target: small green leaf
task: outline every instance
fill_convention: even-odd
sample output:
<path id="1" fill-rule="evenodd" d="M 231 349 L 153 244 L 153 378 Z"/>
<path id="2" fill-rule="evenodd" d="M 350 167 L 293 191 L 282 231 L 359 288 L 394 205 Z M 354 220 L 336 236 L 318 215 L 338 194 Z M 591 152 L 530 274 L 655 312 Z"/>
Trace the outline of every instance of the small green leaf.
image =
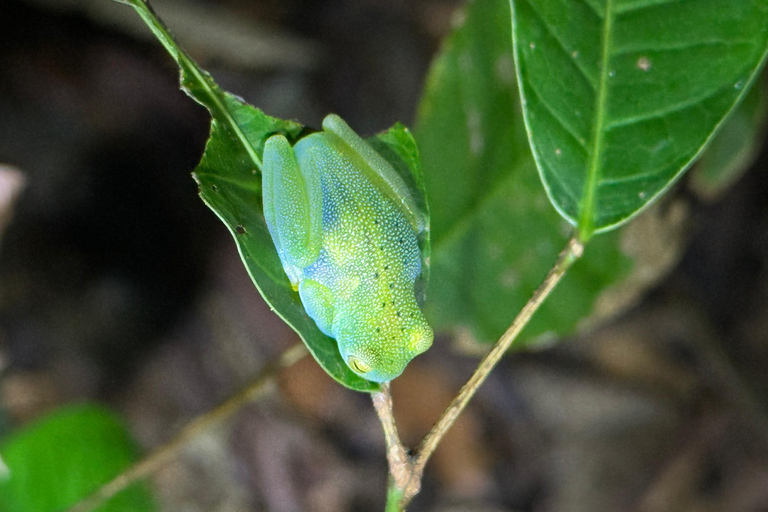
<path id="1" fill-rule="evenodd" d="M 181 84 L 186 93 L 208 109 L 212 116 L 210 136 L 203 156 L 194 173 L 203 200 L 225 224 L 234 238 L 243 261 L 252 280 L 270 307 L 298 333 L 316 360 L 331 377 L 351 389 L 368 392 L 379 390 L 379 384 L 364 380 L 352 372 L 342 359 L 335 340 L 322 333 L 305 311 L 298 295 L 292 288 L 279 259 L 263 217 L 260 172 L 264 143 L 273 134 L 282 132 L 292 144 L 306 131 L 300 124 L 271 117 L 240 99 L 220 89 L 208 73 L 201 69 L 179 47 L 161 21 L 144 0 L 117 0 L 132 5 L 176 61 L 181 69 Z M 415 142 L 406 128 L 396 125 L 387 132 L 368 139 L 396 169 L 410 186 L 419 206 L 428 214 Z M 427 228 L 419 240 L 425 259 L 420 285 L 423 291 L 428 274 L 429 234 Z"/>
<path id="2" fill-rule="evenodd" d="M 119 474 L 137 459 L 137 451 L 126 429 L 115 415 L 99 407 L 88 405 L 64 407 L 11 435 L 0 443 L 0 455 L 7 469 L 0 473 L 0 509 L 4 512 L 58 512 L 73 505 Z M 134 484 L 97 509 L 98 512 L 150 512 L 156 509 L 145 485 Z"/>
<path id="3" fill-rule="evenodd" d="M 768 38 L 768 0 L 510 0 L 513 10 L 513 32 L 517 72 L 528 132 L 539 172 L 551 202 L 568 221 L 578 227 L 582 241 L 626 222 L 664 192 L 699 154 L 750 85 L 765 57 Z"/>
<path id="4" fill-rule="evenodd" d="M 545 277 L 573 230 L 557 213 L 546 198 L 532 158 L 518 102 L 509 25 L 509 4 L 507 0 L 475 0 L 467 5 L 462 25 L 447 41 L 430 72 L 415 131 L 422 158 L 432 214 L 432 276 L 425 314 L 436 329 L 458 332 L 460 341 L 470 339 L 484 343 L 496 341 Z M 591 241 L 583 258 L 571 269 L 523 333 L 519 345 L 536 338 L 557 336 L 573 331 L 579 321 L 590 313 L 601 290 L 627 274 L 632 263 L 619 249 L 617 233 Z"/>
<path id="5" fill-rule="evenodd" d="M 766 124 L 768 111 L 768 98 L 766 93 L 768 86 L 768 75 L 763 73 L 720 129 L 698 161 L 691 176 L 691 184 L 695 191 L 706 198 L 713 198 L 733 184 L 752 164 L 760 151 Z"/>

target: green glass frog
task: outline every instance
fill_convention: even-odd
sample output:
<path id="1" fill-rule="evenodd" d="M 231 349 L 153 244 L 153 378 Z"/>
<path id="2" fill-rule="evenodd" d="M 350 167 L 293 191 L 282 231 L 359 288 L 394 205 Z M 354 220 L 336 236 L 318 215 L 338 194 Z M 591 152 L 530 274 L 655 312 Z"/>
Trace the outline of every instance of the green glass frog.
<path id="1" fill-rule="evenodd" d="M 336 339 L 343 359 L 354 372 L 367 380 L 385 382 L 400 375 L 410 360 L 430 347 L 434 334 L 416 302 L 414 284 L 421 271 L 421 256 L 416 237 L 424 228 L 424 221 L 405 183 L 388 162 L 336 115 L 328 115 L 323 122 L 323 131 L 304 137 L 292 147 L 283 135 L 273 135 L 265 143 L 262 173 L 264 216 L 288 279 L 299 294 L 306 311 L 323 333 Z"/>

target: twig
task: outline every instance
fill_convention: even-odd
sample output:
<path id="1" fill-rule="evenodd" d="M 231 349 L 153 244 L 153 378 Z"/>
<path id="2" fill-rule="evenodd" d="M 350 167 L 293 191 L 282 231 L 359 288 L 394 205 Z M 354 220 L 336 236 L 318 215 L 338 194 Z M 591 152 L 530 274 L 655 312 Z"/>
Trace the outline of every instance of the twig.
<path id="1" fill-rule="evenodd" d="M 374 405 L 384 428 L 391 474 L 395 484 L 402 493 L 400 509 L 402 511 L 419 491 L 425 465 L 444 436 L 501 358 L 511 345 L 539 307 L 549 295 L 570 267 L 583 254 L 583 244 L 576 238 L 572 238 L 558 257 L 557 262 L 506 331 L 479 365 L 469 380 L 462 388 L 437 422 L 428 433 L 417 448 L 413 457 L 407 457 L 405 449 L 397 436 L 397 432 L 391 413 L 391 397 L 387 388 L 373 396 Z M 405 455 L 405 465 L 400 461 Z M 407 473 L 406 479 L 401 473 Z"/>
<path id="2" fill-rule="evenodd" d="M 405 512 L 405 511 L 401 504 L 403 496 L 403 494 L 395 483 L 394 479 L 390 476 L 388 483 L 387 498 L 385 512 Z"/>
<path id="3" fill-rule="evenodd" d="M 411 479 L 412 469 L 412 461 L 399 437 L 393 413 L 393 406 L 389 383 L 383 383 L 380 391 L 372 394 L 372 401 L 384 431 L 387 450 L 387 457 L 389 464 L 390 474 L 397 489 L 404 490 Z"/>
<path id="4" fill-rule="evenodd" d="M 425 437 L 417 449 L 417 454 L 415 464 L 417 469 L 424 466 L 447 431 L 466 406 L 469 401 L 534 314 L 558 283 L 568 269 L 581 255 L 584 247 L 575 239 L 571 239 L 565 249 L 561 252 L 555 265 L 550 271 L 543 282 L 523 308 L 508 329 L 497 342 L 489 353 L 483 360 L 467 383 L 463 386 L 458 394 L 444 412 L 442 416 Z"/>
<path id="5" fill-rule="evenodd" d="M 144 459 L 135 464 L 71 508 L 67 512 L 87 512 L 99 506 L 133 483 L 145 478 L 159 469 L 172 460 L 189 444 L 202 433 L 229 419 L 245 405 L 267 392 L 267 386 L 279 370 L 289 367 L 306 355 L 307 351 L 303 343 L 299 343 L 283 352 L 278 358 L 263 369 L 251 384 L 228 399 L 215 409 L 197 418 L 185 427 L 170 441 Z"/>

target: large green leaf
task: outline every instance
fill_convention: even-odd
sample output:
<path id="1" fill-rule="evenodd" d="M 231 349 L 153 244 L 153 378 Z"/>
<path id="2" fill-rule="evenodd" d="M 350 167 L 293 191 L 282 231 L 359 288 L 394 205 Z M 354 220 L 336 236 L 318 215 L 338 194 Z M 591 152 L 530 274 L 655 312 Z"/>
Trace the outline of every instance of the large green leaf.
<path id="1" fill-rule="evenodd" d="M 515 82 L 507 0 L 475 0 L 467 5 L 462 26 L 449 38 L 430 71 L 415 133 L 419 145 L 432 209 L 433 267 L 426 313 L 436 329 L 463 333 L 480 342 L 496 341 L 541 282 L 573 230 L 552 208 L 542 187 L 528 145 Z M 618 248 L 619 233 L 593 239 L 581 261 L 577 262 L 545 304 L 541 307 L 522 336 L 527 339 L 547 333 L 558 335 L 572 331 L 580 320 L 589 314 L 600 291 L 628 273 L 632 263 Z"/>
<path id="2" fill-rule="evenodd" d="M 0 454 L 7 468 L 0 475 L 0 512 L 58 512 L 73 505 L 119 474 L 137 459 L 137 450 L 125 428 L 114 414 L 94 406 L 82 405 L 63 408 L 11 435 L 0 444 Z M 152 512 L 155 507 L 147 488 L 139 484 L 134 484 L 95 510 L 102 512 Z"/>
<path id="3" fill-rule="evenodd" d="M 768 0 L 510 0 L 513 8 L 513 31 L 517 70 L 527 127 L 537 166 L 550 199 L 561 214 L 579 229 L 582 240 L 626 222 L 664 192 L 698 155 L 753 81 L 766 53 L 768 37 Z"/>
<path id="4" fill-rule="evenodd" d="M 142 0 L 117 0 L 132 5 L 176 61 L 181 69 L 181 86 L 190 96 L 208 109 L 212 116 L 210 136 L 202 159 L 194 173 L 203 200 L 222 220 L 233 236 L 248 273 L 264 298 L 274 311 L 298 333 L 316 360 L 328 374 L 343 385 L 358 391 L 377 391 L 380 385 L 362 379 L 351 371 L 341 357 L 335 340 L 323 334 L 307 314 L 284 272 L 266 225 L 262 211 L 260 169 L 264 143 L 269 136 L 281 132 L 293 143 L 307 131 L 300 124 L 271 117 L 240 99 L 220 89 L 207 72 L 201 69 L 180 48 L 147 3 Z M 422 275 L 418 284 L 422 297 L 429 271 L 429 218 L 418 152 L 411 133 L 399 123 L 389 130 L 368 140 L 396 169 L 411 188 L 418 205 L 426 213 L 427 225 L 419 240 L 423 258 Z"/>

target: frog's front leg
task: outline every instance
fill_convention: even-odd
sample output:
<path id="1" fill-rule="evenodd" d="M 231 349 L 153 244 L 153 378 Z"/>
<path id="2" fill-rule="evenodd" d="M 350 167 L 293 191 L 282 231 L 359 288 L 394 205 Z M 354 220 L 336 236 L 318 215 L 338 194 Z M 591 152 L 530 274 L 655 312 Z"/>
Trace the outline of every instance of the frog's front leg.
<path id="1" fill-rule="evenodd" d="M 265 142 L 262 173 L 263 207 L 266 223 L 286 272 L 294 288 L 298 287 L 302 272 L 318 258 L 322 244 L 322 194 L 320 177 L 314 167 L 300 168 L 292 147 L 283 135 L 274 135 Z"/>
<path id="2" fill-rule="evenodd" d="M 333 294 L 330 289 L 323 284 L 311 278 L 305 278 L 299 283 L 298 290 L 303 305 L 308 315 L 314 319 L 319 329 L 325 334 L 331 337 L 335 337 L 333 330 L 333 325 L 335 313 Z"/>

